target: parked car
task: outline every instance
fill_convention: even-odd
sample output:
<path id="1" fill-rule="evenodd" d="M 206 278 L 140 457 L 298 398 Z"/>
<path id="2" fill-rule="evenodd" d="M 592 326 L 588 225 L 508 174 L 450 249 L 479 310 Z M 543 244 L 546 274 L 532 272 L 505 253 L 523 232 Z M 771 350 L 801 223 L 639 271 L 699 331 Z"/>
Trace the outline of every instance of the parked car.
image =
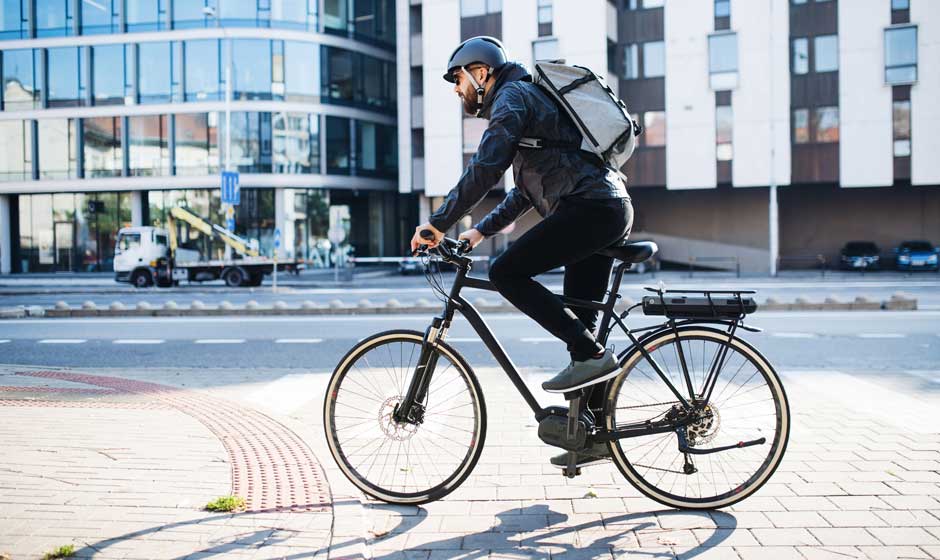
<path id="1" fill-rule="evenodd" d="M 903 241 L 894 251 L 896 255 L 895 261 L 897 269 L 902 271 L 917 270 L 938 270 L 938 261 L 940 250 L 927 241 L 920 240 Z"/>
<path id="2" fill-rule="evenodd" d="M 880 259 L 880 251 L 876 244 L 870 241 L 851 241 L 846 243 L 841 252 L 841 268 L 848 270 L 877 270 L 881 268 Z"/>

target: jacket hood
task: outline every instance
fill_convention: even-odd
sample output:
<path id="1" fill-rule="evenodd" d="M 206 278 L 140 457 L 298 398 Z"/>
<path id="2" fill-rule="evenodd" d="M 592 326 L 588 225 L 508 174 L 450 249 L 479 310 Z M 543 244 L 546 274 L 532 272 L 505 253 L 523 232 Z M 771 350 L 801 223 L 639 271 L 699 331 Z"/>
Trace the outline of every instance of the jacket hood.
<path id="1" fill-rule="evenodd" d="M 531 82 L 532 78 L 529 72 L 524 65 L 516 62 L 508 62 L 497 70 L 494 85 L 484 98 L 483 104 L 479 117 L 488 119 L 490 115 L 492 103 L 501 87 L 508 83 L 515 81 L 526 81 Z"/>

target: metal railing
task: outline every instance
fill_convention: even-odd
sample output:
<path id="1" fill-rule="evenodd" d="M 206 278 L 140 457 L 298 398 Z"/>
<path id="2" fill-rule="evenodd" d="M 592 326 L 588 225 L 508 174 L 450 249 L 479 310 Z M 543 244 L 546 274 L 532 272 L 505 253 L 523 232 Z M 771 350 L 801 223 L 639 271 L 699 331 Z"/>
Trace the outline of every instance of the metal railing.
<path id="1" fill-rule="evenodd" d="M 717 256 L 688 256 L 688 272 L 689 278 L 693 278 L 695 267 L 699 265 L 704 266 L 708 266 L 708 263 L 721 263 L 732 264 L 737 278 L 741 278 L 741 272 L 740 259 L 735 256 L 731 257 Z"/>

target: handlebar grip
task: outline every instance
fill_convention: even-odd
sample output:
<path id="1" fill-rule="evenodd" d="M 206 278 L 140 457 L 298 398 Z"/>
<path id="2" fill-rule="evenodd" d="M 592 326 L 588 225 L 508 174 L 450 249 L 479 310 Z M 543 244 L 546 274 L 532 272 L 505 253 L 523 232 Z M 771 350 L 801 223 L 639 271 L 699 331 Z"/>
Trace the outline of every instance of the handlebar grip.
<path id="1" fill-rule="evenodd" d="M 432 240 L 434 239 L 434 234 L 431 230 L 427 229 L 422 229 L 419 234 L 423 239 Z"/>

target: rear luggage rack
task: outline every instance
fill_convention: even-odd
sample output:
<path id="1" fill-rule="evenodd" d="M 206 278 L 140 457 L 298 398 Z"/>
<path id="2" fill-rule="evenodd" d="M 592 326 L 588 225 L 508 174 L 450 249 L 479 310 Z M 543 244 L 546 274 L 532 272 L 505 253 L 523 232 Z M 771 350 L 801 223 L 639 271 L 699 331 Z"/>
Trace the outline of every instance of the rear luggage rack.
<path id="1" fill-rule="evenodd" d="M 717 291 L 711 290 L 665 290 L 647 287 L 646 290 L 657 295 L 643 296 L 641 304 L 645 315 L 665 316 L 671 319 L 707 319 L 738 320 L 757 310 L 757 305 L 753 297 L 744 297 L 745 294 L 753 294 L 757 292 L 750 290 Z"/>

